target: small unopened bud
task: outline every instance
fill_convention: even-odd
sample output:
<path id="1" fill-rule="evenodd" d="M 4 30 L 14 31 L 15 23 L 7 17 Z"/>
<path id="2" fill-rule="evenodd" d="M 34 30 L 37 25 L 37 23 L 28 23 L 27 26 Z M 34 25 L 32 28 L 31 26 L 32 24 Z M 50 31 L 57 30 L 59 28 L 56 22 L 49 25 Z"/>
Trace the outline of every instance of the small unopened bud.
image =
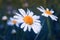
<path id="1" fill-rule="evenodd" d="M 14 34 L 16 33 L 16 30 L 14 29 L 13 28 L 11 33 Z"/>
<path id="2" fill-rule="evenodd" d="M 8 19 L 7 16 L 3 16 L 2 19 L 3 20 L 7 20 Z"/>
<path id="3" fill-rule="evenodd" d="M 28 7 L 28 3 L 27 2 L 23 4 L 23 7 Z"/>

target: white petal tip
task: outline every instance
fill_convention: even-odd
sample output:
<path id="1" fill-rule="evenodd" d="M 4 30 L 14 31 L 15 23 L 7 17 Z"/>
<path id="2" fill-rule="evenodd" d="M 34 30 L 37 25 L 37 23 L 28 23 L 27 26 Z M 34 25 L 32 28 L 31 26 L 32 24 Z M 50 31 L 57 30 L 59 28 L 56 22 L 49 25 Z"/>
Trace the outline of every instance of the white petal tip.
<path id="1" fill-rule="evenodd" d="M 25 31 L 27 30 L 23 29 L 24 32 L 27 32 Z"/>
<path id="2" fill-rule="evenodd" d="M 37 32 L 36 30 L 35 34 L 38 34 L 39 32 L 40 31 Z"/>

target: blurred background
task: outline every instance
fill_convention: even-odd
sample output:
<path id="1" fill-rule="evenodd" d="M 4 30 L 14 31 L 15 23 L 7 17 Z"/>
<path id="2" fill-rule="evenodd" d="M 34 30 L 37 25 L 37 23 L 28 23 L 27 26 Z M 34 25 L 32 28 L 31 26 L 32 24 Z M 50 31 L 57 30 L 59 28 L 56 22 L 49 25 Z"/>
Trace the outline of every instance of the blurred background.
<path id="1" fill-rule="evenodd" d="M 60 0 L 0 0 L 0 40 L 60 40 Z M 22 29 L 16 27 L 15 25 L 13 26 L 8 26 L 7 24 L 7 20 L 3 19 L 2 17 L 6 16 L 9 17 L 6 19 L 10 19 L 8 18 L 11 17 L 13 16 L 16 11 L 17 13 L 19 8 L 23 8 L 25 10 L 28 8 L 29 9 L 35 13 L 36 15 L 40 15 L 41 16 L 40 20 L 41 20 L 41 24 L 43 25 L 41 30 L 39 34 L 35 34 L 32 29 L 31 32 L 26 31 L 25 33 Z M 44 6 L 42 7 L 52 9 L 55 11 L 54 14 L 55 15 L 58 17 L 58 21 L 52 21 L 49 16 L 48 18 L 42 16 L 41 15 L 40 11 L 35 8 L 40 6 Z M 12 34 L 12 30 L 15 30 L 14 34 L 13 32 Z"/>

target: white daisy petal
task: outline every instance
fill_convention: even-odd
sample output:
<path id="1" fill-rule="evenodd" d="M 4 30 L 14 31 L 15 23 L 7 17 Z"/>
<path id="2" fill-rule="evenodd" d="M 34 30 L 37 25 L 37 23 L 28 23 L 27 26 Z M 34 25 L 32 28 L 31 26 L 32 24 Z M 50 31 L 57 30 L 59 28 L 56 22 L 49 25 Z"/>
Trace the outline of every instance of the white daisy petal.
<path id="1" fill-rule="evenodd" d="M 39 16 L 34 15 L 32 18 L 35 19 L 39 19 L 41 17 Z"/>
<path id="2" fill-rule="evenodd" d="M 53 13 L 55 12 L 51 9 L 51 11 L 49 12 Z"/>
<path id="3" fill-rule="evenodd" d="M 22 9 L 18 9 L 20 13 L 24 16 L 26 16 L 26 14 L 24 10 Z"/>
<path id="4" fill-rule="evenodd" d="M 40 32 L 41 28 L 41 27 L 36 25 L 32 25 L 32 28 L 33 30 L 36 34 Z"/>
<path id="5" fill-rule="evenodd" d="M 22 16 L 20 16 L 14 15 L 13 18 L 22 18 Z"/>
<path id="6" fill-rule="evenodd" d="M 25 27 L 25 23 L 24 22 L 21 26 L 21 28 L 24 28 Z"/>
<path id="7" fill-rule="evenodd" d="M 47 11 L 50 9 L 46 8 Z"/>
<path id="8" fill-rule="evenodd" d="M 31 10 L 27 9 L 27 15 L 31 12 L 29 11 Z"/>
<path id="9" fill-rule="evenodd" d="M 13 18 L 18 20 L 23 18 L 24 17 L 15 15 L 14 17 L 13 15 Z"/>
<path id="10" fill-rule="evenodd" d="M 28 9 L 27 10 L 27 15 L 32 16 L 33 16 L 34 13 Z"/>
<path id="11" fill-rule="evenodd" d="M 36 22 L 40 23 L 40 20 L 34 20 L 34 22 Z"/>
<path id="12" fill-rule="evenodd" d="M 14 18 L 10 17 L 10 20 L 14 20 Z"/>
<path id="13" fill-rule="evenodd" d="M 28 25 L 28 31 L 31 31 L 31 27 L 32 26 Z"/>
<path id="14" fill-rule="evenodd" d="M 27 15 L 32 16 L 33 16 L 34 13 L 32 11 Z"/>
<path id="15" fill-rule="evenodd" d="M 24 21 L 20 19 L 17 19 L 17 23 L 23 23 Z"/>
<path id="16" fill-rule="evenodd" d="M 10 20 L 7 22 L 7 25 L 12 25 L 10 26 L 14 25 Z"/>
<path id="17" fill-rule="evenodd" d="M 38 10 L 42 12 L 46 11 L 42 9 L 40 9 L 42 8 L 37 7 Z"/>
<path id="18" fill-rule="evenodd" d="M 40 23 L 35 22 L 37 23 L 35 23 L 34 21 L 34 24 L 40 26 Z"/>
<path id="19" fill-rule="evenodd" d="M 43 12 L 42 16 L 48 17 L 48 15 L 44 13 Z"/>
<path id="20" fill-rule="evenodd" d="M 18 13 L 14 13 L 18 16 L 22 16 Z"/>
<path id="21" fill-rule="evenodd" d="M 46 10 L 41 6 L 39 7 L 44 10 Z"/>
<path id="22" fill-rule="evenodd" d="M 12 17 L 14 18 L 18 18 L 20 17 L 16 15 L 14 16 Z"/>
<path id="23" fill-rule="evenodd" d="M 51 19 L 57 21 L 58 17 L 53 15 L 50 15 Z"/>
<path id="24" fill-rule="evenodd" d="M 24 33 L 27 29 L 27 25 L 26 24 L 23 30 L 24 30 Z"/>
<path id="25" fill-rule="evenodd" d="M 19 27 L 19 25 L 20 24 L 16 23 L 16 26 Z"/>

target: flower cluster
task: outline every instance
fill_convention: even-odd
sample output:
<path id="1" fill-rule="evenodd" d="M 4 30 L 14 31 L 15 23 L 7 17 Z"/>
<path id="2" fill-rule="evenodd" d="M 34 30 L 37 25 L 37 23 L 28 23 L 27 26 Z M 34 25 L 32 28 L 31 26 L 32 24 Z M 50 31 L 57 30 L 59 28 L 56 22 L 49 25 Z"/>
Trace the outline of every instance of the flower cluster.
<path id="1" fill-rule="evenodd" d="M 33 12 L 28 9 L 27 8 L 27 12 L 26 13 L 23 9 L 19 9 L 17 10 L 21 13 L 17 13 L 17 11 L 13 17 L 9 17 L 11 18 L 7 21 L 7 24 L 12 26 L 15 25 L 18 27 L 22 28 L 24 32 L 28 30 L 30 33 L 31 29 L 36 33 L 36 34 L 40 32 L 42 27 L 40 19 L 40 16 L 36 15 L 34 15 L 34 12 Z M 48 16 L 53 20 L 57 21 L 58 17 L 52 14 L 55 12 L 51 9 L 50 11 L 47 7 L 46 10 L 41 6 L 36 8 L 38 9 L 38 10 L 42 12 L 42 16 L 48 17 Z M 4 17 L 1 19 L 5 20 Z M 6 16 L 5 18 L 7 19 Z M 22 25 L 19 25 L 20 24 Z"/>

